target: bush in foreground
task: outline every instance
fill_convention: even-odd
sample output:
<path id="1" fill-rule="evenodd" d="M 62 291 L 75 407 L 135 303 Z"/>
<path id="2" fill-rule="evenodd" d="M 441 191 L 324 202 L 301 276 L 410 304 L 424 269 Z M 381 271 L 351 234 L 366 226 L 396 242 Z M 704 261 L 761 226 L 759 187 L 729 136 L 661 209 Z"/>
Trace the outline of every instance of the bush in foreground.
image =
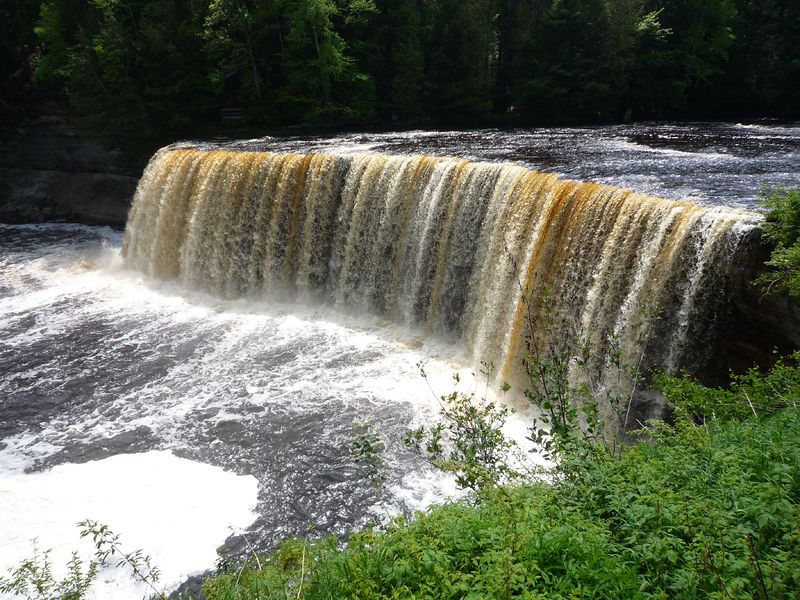
<path id="1" fill-rule="evenodd" d="M 618 461 L 599 452 L 580 472 L 555 484 L 535 483 L 484 489 L 476 502 L 452 503 L 436 507 L 410 521 L 398 519 L 384 531 L 370 529 L 351 535 L 344 546 L 331 538 L 311 543 L 299 540 L 287 542 L 258 565 L 250 563 L 207 579 L 203 588 L 208 600 L 271 598 L 703 598 L 800 598 L 800 412 L 792 407 L 770 417 L 727 421 L 711 420 L 701 427 L 685 420 L 650 430 L 651 438 L 623 452 Z"/>
<path id="2" fill-rule="evenodd" d="M 765 293 L 782 293 L 794 298 L 800 298 L 800 188 L 789 189 L 778 187 L 763 194 L 759 203 L 768 211 L 763 228 L 765 240 L 774 245 L 770 260 L 765 263 L 770 268 L 769 272 L 760 277 L 758 281 Z"/>

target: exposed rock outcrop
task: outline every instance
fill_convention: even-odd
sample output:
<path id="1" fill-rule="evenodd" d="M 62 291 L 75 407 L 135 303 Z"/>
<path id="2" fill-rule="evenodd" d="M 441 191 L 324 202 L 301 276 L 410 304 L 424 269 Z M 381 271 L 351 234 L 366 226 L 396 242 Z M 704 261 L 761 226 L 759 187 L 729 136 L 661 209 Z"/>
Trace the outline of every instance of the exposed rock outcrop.
<path id="1" fill-rule="evenodd" d="M 0 123 L 0 222 L 13 223 L 25 223 L 59 220 L 124 227 L 139 175 L 134 168 L 122 164 L 118 153 L 107 150 L 92 140 L 84 132 L 58 117 L 45 117 L 34 120 L 25 120 L 13 123 Z"/>
<path id="2" fill-rule="evenodd" d="M 771 366 L 777 356 L 800 347 L 800 303 L 779 295 L 764 295 L 761 288 L 751 283 L 765 270 L 764 263 L 769 257 L 771 250 L 760 241 L 760 231 L 755 230 L 747 242 L 748 250 L 739 255 L 746 261 L 733 264 L 730 276 L 733 293 L 730 299 L 730 315 L 720 330 L 722 341 L 721 354 L 730 370 L 740 372 L 756 364 L 763 367 Z"/>

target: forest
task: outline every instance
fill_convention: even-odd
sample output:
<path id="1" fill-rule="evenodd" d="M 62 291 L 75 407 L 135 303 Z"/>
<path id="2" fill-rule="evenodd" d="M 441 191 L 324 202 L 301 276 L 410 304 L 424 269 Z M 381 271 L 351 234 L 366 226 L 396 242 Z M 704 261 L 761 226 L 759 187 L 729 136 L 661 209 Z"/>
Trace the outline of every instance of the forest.
<path id="1" fill-rule="evenodd" d="M 0 209 L 34 206 L 0 227 L 0 465 L 0 498 L 15 510 L 0 507 L 0 596 L 45 600 L 85 600 L 113 575 L 154 597 L 218 600 L 342 598 L 800 600 L 800 190 L 797 186 L 800 109 L 800 0 L 0 0 L 0 158 L 22 158 L 0 166 Z M 791 123 L 776 135 L 743 127 L 720 148 L 671 155 L 631 173 L 656 182 L 705 177 L 701 190 L 760 189 L 761 216 L 738 208 L 734 197 L 700 206 L 590 182 L 565 180 L 515 164 L 365 153 L 237 151 L 230 139 L 309 131 L 423 128 L 441 145 L 445 128 L 562 126 L 668 120 Z M 253 495 L 214 503 L 219 486 L 205 470 L 198 493 L 165 489 L 156 468 L 98 482 L 74 477 L 58 488 L 48 478 L 59 466 L 85 467 L 118 456 L 151 453 L 241 477 Z M 92 488 L 74 538 L 91 550 L 60 563 L 50 549 L 23 554 L 20 540 L 61 533 L 59 501 L 82 495 Z M 62 119 L 138 160 L 179 138 L 210 141 L 156 153 L 140 181 L 136 166 L 110 170 L 72 129 L 31 133 L 28 126 Z M 235 514 L 208 548 L 172 528 L 184 512 L 193 532 L 210 529 L 207 515 Z M 482 368 L 462 381 L 450 335 Z M 116 202 L 129 217 L 126 233 L 99 225 Z M 156 499 L 159 509 L 115 489 L 123 479 L 138 483 L 139 498 Z M 120 529 L 101 512 L 109 505 L 125 513 Z M 184 556 L 162 559 L 157 552 L 172 543 Z M 61 536 L 42 543 L 67 551 L 71 538 Z M 421 500 L 401 505 L 401 495 L 417 486 Z M 158 531 L 140 543 L 134 534 L 153 524 Z"/>
<path id="2" fill-rule="evenodd" d="M 800 4 L 794 0 L 3 0 L 0 4 L 0 80 L 4 111 L 24 111 L 45 99 L 70 109 L 98 134 L 115 140 L 158 140 L 213 131 L 221 125 L 281 128 L 297 125 L 346 127 L 432 125 L 474 126 L 481 125 L 520 126 L 561 123 L 579 124 L 654 119 L 699 119 L 798 118 L 800 106 Z"/>

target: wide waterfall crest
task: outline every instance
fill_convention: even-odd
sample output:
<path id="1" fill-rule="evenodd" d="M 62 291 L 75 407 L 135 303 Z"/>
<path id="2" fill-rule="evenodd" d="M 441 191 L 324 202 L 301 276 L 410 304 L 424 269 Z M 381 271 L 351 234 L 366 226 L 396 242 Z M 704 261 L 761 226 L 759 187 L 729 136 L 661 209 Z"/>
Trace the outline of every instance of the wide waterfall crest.
<path id="1" fill-rule="evenodd" d="M 658 308 L 661 314 L 648 345 L 651 362 L 671 371 L 684 365 L 688 354 L 705 346 L 718 295 L 724 293 L 724 276 L 744 238 L 759 222 L 756 214 L 721 207 L 704 208 L 687 201 L 669 201 L 603 185 L 570 181 L 510 164 L 471 162 L 453 158 L 367 154 L 284 154 L 167 147 L 153 156 L 140 182 L 129 217 L 122 254 L 131 266 L 152 277 L 180 280 L 184 285 L 232 297 L 263 294 L 323 302 L 351 310 L 368 311 L 457 339 L 480 359 L 492 360 L 508 371 L 518 358 L 524 337 L 526 311 L 523 296 L 548 290 L 558 316 L 578 323 L 600 355 L 613 335 L 626 353 L 635 353 L 645 321 L 640 307 Z"/>

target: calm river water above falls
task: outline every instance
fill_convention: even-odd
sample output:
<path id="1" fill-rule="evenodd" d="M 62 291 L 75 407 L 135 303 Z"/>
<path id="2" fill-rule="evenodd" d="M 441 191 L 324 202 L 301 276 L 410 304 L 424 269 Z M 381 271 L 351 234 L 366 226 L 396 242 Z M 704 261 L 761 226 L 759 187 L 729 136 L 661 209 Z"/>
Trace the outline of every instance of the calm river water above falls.
<path id="1" fill-rule="evenodd" d="M 0 570 L 4 570 L 27 554 L 32 536 L 60 550 L 59 559 L 77 543 L 76 518 L 108 519 L 133 545 L 152 552 L 170 586 L 213 565 L 215 548 L 231 534 L 249 528 L 246 543 L 267 548 L 277 537 L 307 532 L 343 532 L 384 513 L 421 507 L 452 492 L 454 487 L 401 448 L 397 438 L 407 427 L 434 419 L 437 402 L 415 366 L 424 359 L 435 391 L 449 392 L 453 369 L 472 370 L 459 348 L 372 316 L 344 316 L 326 308 L 257 300 L 223 300 L 168 283 L 156 283 L 127 268 L 120 256 L 122 233 L 103 228 L 55 224 L 38 226 L 0 226 L 0 515 Z M 473 159 L 513 161 L 573 178 L 613 184 L 668 198 L 691 197 L 703 203 L 749 208 L 763 185 L 800 185 L 800 127 L 691 124 L 516 131 L 410 132 L 240 141 L 223 144 L 245 149 L 455 155 Z M 382 506 L 350 452 L 351 444 L 370 422 L 384 434 L 391 471 L 389 498 Z M 75 496 L 74 481 L 89 481 L 102 478 L 101 489 L 86 502 Z M 108 574 L 115 598 L 142 597 L 139 590 Z M 91 462 L 124 454 L 146 457 L 140 467 Z M 144 500 L 156 495 L 167 519 L 147 528 L 156 518 Z M 211 539 L 187 539 L 182 531 L 213 529 Z M 83 465 L 59 476 L 52 466 Z M 177 529 L 180 517 L 187 519 L 187 530 Z M 199 463 L 209 466 L 207 471 L 191 471 Z M 521 432 L 521 417 L 511 425 Z"/>
<path id="2" fill-rule="evenodd" d="M 704 204 L 752 209 L 763 186 L 800 185 L 800 125 L 791 125 L 698 123 L 678 124 L 643 124 L 574 128 L 556 128 L 505 130 L 443 131 L 414 131 L 398 133 L 362 134 L 358 133 L 325 137 L 268 138 L 236 141 L 228 145 L 238 148 L 304 152 L 317 151 L 371 151 L 390 154 L 424 154 L 459 157 L 473 160 L 510 161 L 533 169 L 556 173 L 572 179 L 602 183 L 633 189 L 638 192 L 673 199 L 689 198 Z"/>

